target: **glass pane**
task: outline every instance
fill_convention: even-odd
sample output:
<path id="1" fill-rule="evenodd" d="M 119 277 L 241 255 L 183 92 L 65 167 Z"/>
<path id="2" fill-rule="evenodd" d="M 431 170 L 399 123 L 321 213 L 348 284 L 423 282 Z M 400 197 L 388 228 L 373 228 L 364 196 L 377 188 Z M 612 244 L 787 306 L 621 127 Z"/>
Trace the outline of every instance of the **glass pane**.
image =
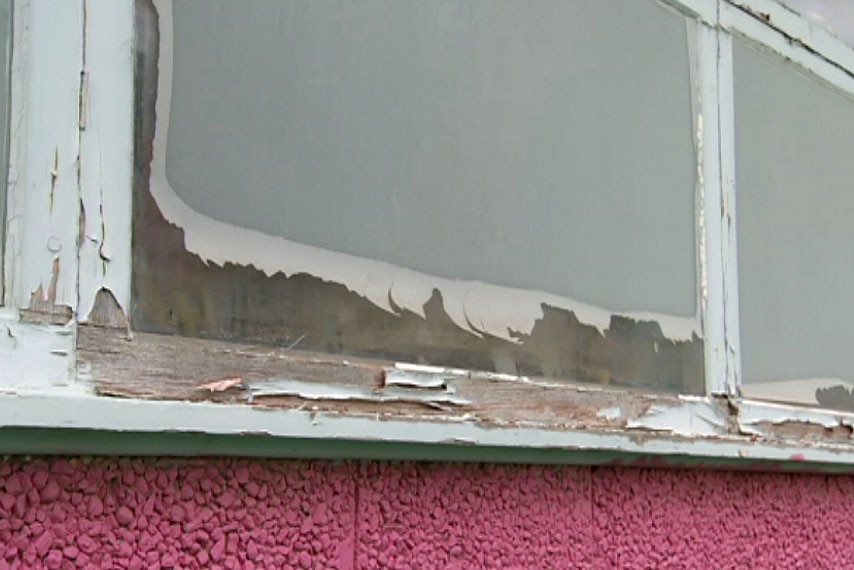
<path id="1" fill-rule="evenodd" d="M 852 292 L 854 288 L 854 227 L 849 216 L 854 209 L 854 101 L 776 56 L 761 52 L 742 41 L 735 44 L 736 171 L 742 354 L 745 394 L 845 408 L 847 402 L 836 397 L 848 392 L 854 378 L 851 348 L 854 344 Z"/>
<path id="2" fill-rule="evenodd" d="M 139 2 L 140 86 L 134 324 L 141 329 L 282 344 L 298 342 L 300 348 L 505 372 L 697 392 L 703 389 L 703 353 L 698 315 L 695 249 L 695 162 L 685 17 L 649 1 L 548 0 L 531 4 L 505 0 L 255 1 L 186 0 L 172 4 Z"/>
<path id="3" fill-rule="evenodd" d="M 4 274 L 5 244 L 5 237 L 7 181 L 8 162 L 10 73 L 12 38 L 12 0 L 0 0 L 0 181 L 0 233 L 0 306 L 3 302 L 5 278 Z"/>

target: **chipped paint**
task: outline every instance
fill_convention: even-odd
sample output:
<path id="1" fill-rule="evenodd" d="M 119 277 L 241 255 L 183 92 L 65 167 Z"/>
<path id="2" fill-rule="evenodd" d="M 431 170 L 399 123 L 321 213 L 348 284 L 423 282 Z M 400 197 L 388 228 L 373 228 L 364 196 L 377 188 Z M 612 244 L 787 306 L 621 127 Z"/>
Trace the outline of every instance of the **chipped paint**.
<path id="1" fill-rule="evenodd" d="M 133 321 L 140 330 L 167 332 L 189 336 L 222 338 L 283 346 L 302 338 L 300 349 L 388 360 L 404 360 L 491 371 L 499 374 L 524 375 L 694 393 L 703 393 L 703 339 L 693 333 L 690 341 L 674 341 L 656 320 L 637 320 L 601 310 L 598 317 L 603 330 L 582 322 L 585 315 L 540 302 L 545 298 L 532 293 L 529 315 L 542 315 L 530 333 L 508 327 L 521 306 L 501 288 L 494 289 L 502 304 L 488 304 L 491 295 L 474 295 L 466 283 L 454 281 L 442 289 L 417 286 L 398 288 L 406 279 L 379 285 L 373 300 L 329 275 L 321 275 L 311 265 L 324 255 L 313 247 L 301 246 L 303 252 L 239 238 L 217 245 L 217 251 L 241 250 L 241 255 L 273 257 L 287 253 L 296 273 L 289 273 L 290 268 L 226 262 L 230 255 L 212 260 L 188 250 L 188 230 L 165 220 L 155 185 L 165 181 L 164 130 L 170 98 L 139 95 L 137 121 L 137 176 L 134 181 L 136 235 L 133 254 L 135 293 Z M 137 45 L 140 50 L 137 93 L 154 95 L 164 80 L 155 55 L 162 46 L 154 10 L 147 1 L 139 4 L 145 7 Z M 329 271 L 352 270 L 359 283 L 372 291 L 379 282 L 370 267 L 351 265 L 331 251 L 324 264 Z M 224 226 L 215 226 L 216 240 L 222 239 Z M 468 308 L 477 306 L 481 322 Z M 688 320 L 700 328 L 697 314 Z M 402 298 L 414 299 L 409 308 Z"/>
<path id="2" fill-rule="evenodd" d="M 714 28 L 689 21 L 689 61 L 693 96 L 692 100 L 697 166 L 696 190 L 698 267 L 698 279 L 700 290 L 700 307 L 704 336 L 706 393 L 726 393 L 726 361 L 724 348 L 726 344 L 725 305 L 725 279 L 721 243 L 723 233 L 720 215 L 722 186 L 719 128 L 719 35 Z"/>
<path id="3" fill-rule="evenodd" d="M 661 403 L 652 403 L 646 412 L 638 417 L 629 419 L 626 423 L 626 428 L 630 430 L 643 430 L 662 431 L 678 435 L 692 435 L 706 437 L 726 435 L 728 428 L 728 420 L 727 413 L 715 401 L 711 401 L 707 398 L 680 397 L 677 404 Z"/>
<path id="4" fill-rule="evenodd" d="M 817 426 L 829 430 L 841 427 L 849 429 L 847 439 L 850 439 L 850 431 L 854 426 L 854 414 L 845 412 L 835 412 L 827 410 L 819 410 L 745 399 L 736 399 L 731 403 L 737 412 L 737 428 L 740 433 L 761 436 L 774 437 L 774 426 L 784 426 L 799 425 L 804 427 Z"/>
<path id="5" fill-rule="evenodd" d="M 76 224 L 77 200 L 76 164 L 78 121 L 77 98 L 82 47 L 81 42 L 81 12 L 79 3 L 15 2 L 11 75 L 10 137 L 8 189 L 8 218 L 4 277 L 8 280 L 4 298 L 7 305 L 22 309 L 34 307 L 51 311 L 58 305 L 74 311 L 77 301 L 77 254 L 75 245 L 78 234 Z"/>
<path id="6" fill-rule="evenodd" d="M 622 415 L 622 410 L 619 406 L 610 407 L 601 409 L 596 413 L 597 417 L 604 418 L 608 420 L 615 420 L 619 419 Z"/>
<path id="7" fill-rule="evenodd" d="M 85 0 L 85 60 L 79 77 L 80 91 L 80 154 L 79 207 L 81 211 L 81 234 L 87 238 L 79 244 L 79 321 L 85 322 L 101 313 L 102 295 L 109 294 L 111 301 L 112 326 L 126 328 L 130 303 L 131 259 L 131 189 L 133 177 L 133 124 L 134 32 L 134 3 L 109 0 Z"/>
<path id="8" fill-rule="evenodd" d="M 273 410 L 244 405 L 176 402 L 145 402 L 92 396 L 86 387 L 70 385 L 74 370 L 74 324 L 54 325 L 19 322 L 17 310 L 0 310 L 0 425 L 15 427 L 57 427 L 148 432 L 263 433 L 273 437 L 415 443 L 456 443 L 556 450 L 611 450 L 617 452 L 852 464 L 850 437 L 852 415 L 734 399 L 621 396 L 628 402 L 647 402 L 638 414 L 621 401 L 583 412 L 609 422 L 625 421 L 621 432 L 613 425 L 584 429 L 544 429 L 536 424 L 511 426 L 481 423 L 469 414 L 445 414 L 426 421 L 415 416 L 402 420 L 300 410 Z M 13 111 L 14 129 L 10 173 L 10 212 L 7 298 L 14 308 L 50 301 L 50 306 L 77 307 L 75 248 L 69 247 L 80 235 L 80 320 L 91 318 L 103 298 L 121 309 L 129 303 L 130 211 L 126 188 L 126 133 L 100 134 L 96 124 L 127 125 L 127 101 L 118 96 L 114 117 L 105 111 L 105 96 L 116 86 L 100 82 L 92 60 L 88 87 L 77 76 L 73 90 L 64 71 L 70 61 L 81 60 L 81 48 L 73 41 L 57 61 L 32 67 L 36 77 L 26 77 L 28 61 L 46 57 L 45 45 L 68 40 L 81 22 L 73 7 L 61 6 L 62 18 L 44 11 L 43 4 L 17 2 L 16 19 L 23 24 L 33 16 L 38 26 L 16 26 Z M 392 315 L 407 310 L 423 316 L 425 295 L 436 287 L 446 294 L 454 323 L 473 335 L 508 335 L 510 325 L 523 330 L 542 313 L 542 301 L 562 303 L 601 332 L 610 325 L 610 312 L 565 298 L 553 299 L 543 295 L 481 284 L 446 281 L 376 262 L 296 244 L 254 232 L 228 231 L 246 238 L 244 243 L 204 242 L 224 228 L 197 218 L 167 186 L 162 160 L 166 134 L 160 122 L 160 162 L 154 164 L 163 186 L 156 188 L 161 207 L 186 230 L 186 245 L 209 262 L 240 261 L 251 247 L 281 248 L 260 261 L 264 272 L 315 270 L 320 277 L 340 282 Z M 373 389 L 301 382 L 286 378 L 251 384 L 249 392 L 256 401 L 283 396 L 308 400 L 400 402 L 447 408 L 475 403 L 455 393 L 454 387 L 468 378 L 551 387 L 566 385 L 532 380 L 526 376 L 399 364 L 386 370 L 386 387 Z M 702 187 L 709 185 L 701 200 L 708 207 L 715 174 L 707 160 L 716 150 L 708 137 L 732 119 L 723 110 L 717 122 L 706 106 L 695 127 L 698 149 L 705 157 L 698 175 Z M 86 119 L 62 108 L 44 118 L 38 115 L 52 99 L 40 98 L 45 93 L 71 93 L 87 89 L 92 111 Z M 127 10 L 126 3 L 88 0 L 88 15 L 102 32 L 108 10 Z M 491 303 L 509 299 L 519 299 L 517 314 L 498 322 L 488 319 Z M 663 319 L 662 326 L 670 339 L 695 333 L 695 321 Z M 79 141 L 83 151 L 44 135 L 49 132 L 66 139 L 69 115 L 84 132 Z M 78 194 L 69 187 L 74 162 L 59 157 L 82 156 Z M 132 71 L 130 46 L 113 44 L 123 59 L 117 73 Z M 833 430 L 834 439 L 806 439 L 800 429 Z M 729 227 L 734 222 L 729 194 L 718 205 Z M 819 72 L 845 88 L 851 82 L 818 64 Z M 78 378 L 91 380 L 91 370 L 82 362 L 77 369 Z M 733 15 L 725 27 L 752 30 Z M 709 233 L 703 249 L 720 247 L 720 240 Z M 80 228 L 68 213 L 83 207 Z M 712 296 L 714 272 L 702 279 Z M 768 41 L 787 53 L 806 51 Z M 159 98 L 166 111 L 157 121 L 168 119 L 168 97 Z M 704 208 L 704 229 L 716 210 Z M 727 352 L 737 352 L 738 342 L 732 340 Z M 729 330 L 728 339 L 737 339 L 737 330 Z M 50 183 L 52 202 L 43 190 Z M 103 168 L 119 164 L 111 175 Z M 52 21 L 60 30 L 43 27 Z M 770 23 L 780 25 L 772 12 Z M 296 261 L 282 259 L 295 254 Z"/>
<path id="9" fill-rule="evenodd" d="M 58 257 L 53 260 L 51 280 L 46 289 L 40 284 L 32 294 L 27 308 L 21 312 L 24 318 L 35 321 L 47 320 L 56 324 L 63 324 L 69 322 L 72 317 L 71 308 L 57 303 L 57 286 L 60 275 L 60 261 Z"/>
<path id="10" fill-rule="evenodd" d="M 84 322 L 98 326 L 103 326 L 127 330 L 130 336 L 130 323 L 122 308 L 111 291 L 103 287 L 96 295 L 94 303 L 91 311 L 86 317 Z"/>
<path id="11" fill-rule="evenodd" d="M 255 267 L 269 276 L 281 273 L 287 276 L 303 273 L 317 277 L 326 282 L 339 283 L 392 315 L 408 311 L 425 318 L 424 308 L 436 290 L 440 291 L 449 317 L 460 328 L 475 336 L 489 335 L 518 344 L 520 334 L 530 334 L 536 323 L 544 318 L 543 305 L 572 311 L 582 323 L 594 326 L 602 335 L 608 329 L 615 314 L 635 320 L 657 322 L 667 339 L 684 342 L 702 336 L 697 319 L 642 311 L 617 313 L 564 296 L 479 282 L 441 278 L 387 263 L 304 244 L 211 219 L 191 209 L 172 189 L 166 175 L 166 151 L 170 116 L 172 73 L 172 13 L 170 0 L 156 0 L 154 4 L 159 14 L 160 40 L 158 92 L 150 190 L 165 219 L 183 229 L 185 249 L 200 256 L 206 262 L 222 266 L 229 263 Z"/>
<path id="12" fill-rule="evenodd" d="M 449 368 L 398 362 L 391 368 L 385 368 L 384 373 L 385 382 L 389 384 L 389 377 L 392 384 L 429 388 L 445 386 L 449 380 L 466 378 L 496 382 L 513 382 L 548 388 L 567 388 L 567 382 L 559 382 L 526 376 L 457 368 Z M 578 391 L 598 391 L 601 389 L 595 387 L 573 386 Z"/>
<path id="13" fill-rule="evenodd" d="M 336 384 L 326 384 L 310 382 L 304 382 L 282 377 L 246 383 L 249 401 L 254 401 L 259 398 L 271 397 L 292 396 L 307 400 L 389 402 L 412 403 L 442 409 L 445 405 L 464 406 L 470 404 L 470 401 L 455 394 L 455 389 L 451 386 L 443 386 L 443 390 L 425 390 L 396 386 L 372 389 Z"/>
<path id="14" fill-rule="evenodd" d="M 407 371 L 396 368 L 386 369 L 383 382 L 385 386 L 393 386 L 414 388 L 437 389 L 444 389 L 451 376 L 447 376 L 440 373 L 412 371 Z"/>
<path id="15" fill-rule="evenodd" d="M 850 453 L 851 446 L 785 441 L 770 442 L 748 436 L 712 437 L 681 436 L 659 430 L 638 437 L 630 432 L 591 430 L 546 430 L 533 427 L 487 427 L 462 418 L 449 421 L 420 421 L 370 417 L 303 410 L 273 410 L 263 407 L 199 403 L 129 400 L 55 391 L 51 394 L 0 394 L 0 427 L 57 427 L 150 433 L 263 434 L 268 437 L 281 438 L 283 443 L 293 438 L 305 438 L 311 441 L 367 441 L 440 444 L 455 440 L 466 441 L 471 445 L 504 447 L 503 455 L 509 461 L 522 450 L 548 450 L 552 453 L 541 461 L 558 463 L 568 461 L 578 452 L 598 450 L 619 453 L 638 453 L 646 456 L 677 455 L 713 463 L 717 459 L 737 460 L 760 469 L 774 469 L 773 463 L 758 465 L 757 461 L 788 462 L 793 455 L 802 454 L 805 462 L 854 466 L 854 454 Z M 162 445 L 170 445 L 167 437 Z"/>
<path id="16" fill-rule="evenodd" d="M 53 167 L 50 173 L 50 180 L 49 203 L 49 209 L 52 214 L 54 205 L 54 200 L 57 180 L 59 176 L 59 152 L 58 148 L 56 148 Z"/>

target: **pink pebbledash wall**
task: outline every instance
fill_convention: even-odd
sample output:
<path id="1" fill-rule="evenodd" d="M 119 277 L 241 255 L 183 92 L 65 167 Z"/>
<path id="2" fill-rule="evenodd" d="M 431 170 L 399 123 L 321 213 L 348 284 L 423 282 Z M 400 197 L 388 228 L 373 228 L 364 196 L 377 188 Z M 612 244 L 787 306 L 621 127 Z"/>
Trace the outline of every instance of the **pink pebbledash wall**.
<path id="1" fill-rule="evenodd" d="M 397 568 L 590 568 L 766 568 L 854 568 L 854 477 L 618 468 L 225 459 L 11 459 L 0 461 L 0 568 L 329 568 L 350 569 Z"/>

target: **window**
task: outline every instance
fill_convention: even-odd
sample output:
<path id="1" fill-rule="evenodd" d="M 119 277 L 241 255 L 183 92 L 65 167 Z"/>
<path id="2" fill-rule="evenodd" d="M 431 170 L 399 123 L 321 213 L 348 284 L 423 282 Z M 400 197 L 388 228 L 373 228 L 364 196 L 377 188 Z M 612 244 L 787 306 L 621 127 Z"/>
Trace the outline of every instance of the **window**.
<path id="1" fill-rule="evenodd" d="M 854 409 L 850 398 L 852 374 L 849 355 L 852 309 L 849 292 L 854 284 L 854 260 L 851 253 L 854 236 L 848 217 L 854 186 L 854 167 L 849 159 L 849 150 L 854 147 L 854 99 L 777 57 L 742 41 L 735 42 L 736 176 L 738 204 L 739 288 L 745 393 L 775 399 L 817 404 L 836 409 Z"/>
<path id="2" fill-rule="evenodd" d="M 149 39 L 137 77 L 159 84 L 139 87 L 147 96 L 138 106 L 142 135 L 141 169 L 151 164 L 151 176 L 137 188 L 134 324 L 140 329 L 261 342 L 330 352 L 496 372 L 703 393 L 703 350 L 696 279 L 696 176 L 686 17 L 651 2 L 619 1 L 624 18 L 609 18 L 615 6 L 555 1 L 525 7 L 515 2 L 264 2 L 249 7 L 228 2 L 160 2 L 148 8 L 137 36 Z"/>
<path id="3" fill-rule="evenodd" d="M 385 445 L 426 444 L 446 458 L 475 443 L 471 456 L 500 449 L 505 459 L 567 460 L 566 451 L 681 456 L 702 462 L 799 460 L 849 464 L 851 413 L 826 390 L 844 384 L 846 248 L 825 252 L 824 241 L 850 241 L 841 218 L 844 204 L 854 52 L 837 28 L 821 27 L 773 0 L 618 1 L 548 0 L 527 6 L 508 1 L 300 1 L 90 0 L 57 4 L 34 0 L 16 4 L 12 74 L 7 295 L 0 352 L 0 427 L 67 427 L 114 432 L 265 434 L 288 446 L 376 441 Z M 817 314 L 824 320 L 800 331 L 787 324 Z M 808 380 L 794 398 L 784 394 L 790 380 Z M 796 220 L 814 229 L 800 241 L 791 228 Z M 840 378 L 827 386 L 809 379 Z"/>

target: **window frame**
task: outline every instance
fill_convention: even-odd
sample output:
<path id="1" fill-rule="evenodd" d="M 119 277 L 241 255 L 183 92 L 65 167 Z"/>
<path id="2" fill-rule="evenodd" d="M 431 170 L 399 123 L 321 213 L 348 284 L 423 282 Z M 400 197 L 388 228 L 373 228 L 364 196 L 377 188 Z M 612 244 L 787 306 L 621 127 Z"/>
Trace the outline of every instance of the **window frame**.
<path id="1" fill-rule="evenodd" d="M 21 449 L 19 434 L 59 429 L 65 433 L 132 434 L 163 437 L 145 448 L 150 453 L 215 453 L 217 449 L 241 453 L 233 438 L 273 443 L 258 453 L 283 456 L 459 459 L 550 462 L 626 462 L 707 465 L 806 470 L 854 470 L 854 414 L 750 400 L 741 397 L 736 236 L 732 37 L 736 34 L 758 42 L 854 97 L 854 49 L 773 0 L 665 0 L 661 2 L 689 17 L 689 55 L 696 116 L 699 287 L 705 350 L 706 396 L 641 393 L 578 385 L 564 388 L 577 397 L 586 414 L 559 428 L 530 422 L 511 425 L 489 424 L 460 416 L 444 420 L 400 414 L 386 416 L 312 410 L 312 406 L 277 410 L 237 404 L 111 397 L 95 393 L 90 364 L 77 353 L 81 335 L 113 335 L 113 340 L 132 337 L 125 315 L 131 301 L 131 244 L 134 119 L 135 17 L 134 0 L 81 0 L 56 4 L 41 0 L 16 0 L 14 10 L 13 50 L 4 307 L 0 312 L 0 436 L 0 452 Z M 58 449 L 33 440 L 33 449 L 70 453 L 93 449 L 93 437 L 80 437 Z M 100 304 L 111 297 L 118 308 L 105 323 Z M 190 445 L 176 445 L 179 438 L 195 434 L 214 439 Z M 109 324 L 119 328 L 95 329 L 94 324 Z"/>

